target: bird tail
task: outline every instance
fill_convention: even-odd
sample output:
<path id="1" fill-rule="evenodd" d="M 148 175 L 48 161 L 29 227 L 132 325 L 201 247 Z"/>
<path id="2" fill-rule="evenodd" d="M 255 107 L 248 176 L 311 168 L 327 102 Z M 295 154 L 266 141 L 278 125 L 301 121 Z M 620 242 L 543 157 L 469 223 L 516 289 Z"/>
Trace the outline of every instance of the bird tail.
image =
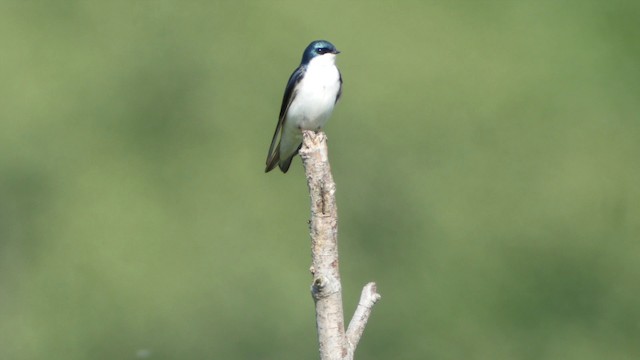
<path id="1" fill-rule="evenodd" d="M 297 151 L 296 151 L 288 158 L 284 160 L 280 161 L 279 166 L 280 168 L 283 173 L 287 173 L 287 172 L 294 157 L 297 153 Z"/>
<path id="2" fill-rule="evenodd" d="M 288 170 L 294 157 L 297 153 L 297 151 L 292 154 L 289 158 L 282 160 L 280 158 L 279 146 L 270 156 L 267 160 L 266 165 L 265 172 L 269 172 L 278 166 L 283 173 L 287 173 Z"/>
<path id="3" fill-rule="evenodd" d="M 286 159 L 281 159 L 280 148 L 279 143 L 278 146 L 273 149 L 272 153 L 270 153 L 267 159 L 266 164 L 265 172 L 269 172 L 278 166 L 283 173 L 287 173 L 293 159 L 298 153 L 299 149 L 300 149 L 302 144 Z"/>

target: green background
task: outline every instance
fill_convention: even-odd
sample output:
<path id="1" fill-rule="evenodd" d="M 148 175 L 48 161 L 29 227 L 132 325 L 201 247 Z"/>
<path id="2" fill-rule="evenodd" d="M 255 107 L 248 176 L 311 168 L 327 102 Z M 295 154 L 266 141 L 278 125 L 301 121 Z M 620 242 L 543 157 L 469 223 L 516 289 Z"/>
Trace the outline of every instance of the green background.
<path id="1" fill-rule="evenodd" d="M 337 60 L 344 79 L 343 97 L 326 128 L 339 205 L 341 261 L 346 314 L 349 319 L 365 282 L 376 281 L 383 298 L 375 308 L 355 358 L 365 359 L 640 359 L 640 46 L 639 1 L 373 1 L 369 2 L 239 1 L 4 1 L 0 6 L 0 359 L 318 359 L 313 305 L 309 292 L 308 195 L 300 161 L 296 158 L 289 173 L 262 173 L 286 81 L 310 41 L 324 37 L 343 51 Z"/>

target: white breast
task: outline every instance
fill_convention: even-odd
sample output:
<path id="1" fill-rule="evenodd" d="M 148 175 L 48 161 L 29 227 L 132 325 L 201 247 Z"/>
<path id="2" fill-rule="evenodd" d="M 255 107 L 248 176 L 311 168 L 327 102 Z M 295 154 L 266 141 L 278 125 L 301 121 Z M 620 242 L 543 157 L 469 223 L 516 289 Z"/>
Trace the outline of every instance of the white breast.
<path id="1" fill-rule="evenodd" d="M 298 90 L 295 99 L 291 104 L 287 113 L 287 118 L 285 123 L 289 126 L 309 130 L 316 130 L 323 127 L 333 110 L 335 103 L 336 97 L 340 88 L 339 73 L 335 65 L 335 54 L 325 54 L 313 58 L 308 65 L 304 77 L 298 86 Z"/>

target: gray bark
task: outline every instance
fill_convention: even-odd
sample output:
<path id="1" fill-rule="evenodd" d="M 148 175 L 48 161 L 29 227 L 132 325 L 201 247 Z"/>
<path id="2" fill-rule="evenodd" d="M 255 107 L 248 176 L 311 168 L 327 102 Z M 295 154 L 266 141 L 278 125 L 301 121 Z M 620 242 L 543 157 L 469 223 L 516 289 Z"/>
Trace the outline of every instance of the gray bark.
<path id="1" fill-rule="evenodd" d="M 311 290 L 316 309 L 316 320 L 321 360 L 338 360 L 353 359 L 353 355 L 364 330 L 373 306 L 380 298 L 374 283 L 369 283 L 364 287 L 359 304 L 347 332 L 345 332 L 338 255 L 338 222 L 335 195 L 336 188 L 329 165 L 326 136 L 323 132 L 303 131 L 303 145 L 299 152 L 303 162 L 311 200 L 311 210 L 310 229 L 312 256 L 311 272 L 313 279 Z"/>

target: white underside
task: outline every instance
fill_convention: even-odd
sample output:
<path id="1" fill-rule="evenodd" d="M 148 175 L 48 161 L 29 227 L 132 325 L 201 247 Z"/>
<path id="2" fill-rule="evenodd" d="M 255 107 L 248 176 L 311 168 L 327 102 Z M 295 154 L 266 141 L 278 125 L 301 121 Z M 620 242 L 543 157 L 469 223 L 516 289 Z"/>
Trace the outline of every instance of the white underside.
<path id="1" fill-rule="evenodd" d="M 337 94 L 340 89 L 339 72 L 335 65 L 335 54 L 326 54 L 312 59 L 308 65 L 303 79 L 298 85 L 298 89 L 295 98 L 289 107 L 284 123 L 284 127 L 280 146 L 281 158 L 286 159 L 297 150 L 302 138 L 300 129 L 309 130 L 317 130 L 323 127 L 333 111 Z"/>

